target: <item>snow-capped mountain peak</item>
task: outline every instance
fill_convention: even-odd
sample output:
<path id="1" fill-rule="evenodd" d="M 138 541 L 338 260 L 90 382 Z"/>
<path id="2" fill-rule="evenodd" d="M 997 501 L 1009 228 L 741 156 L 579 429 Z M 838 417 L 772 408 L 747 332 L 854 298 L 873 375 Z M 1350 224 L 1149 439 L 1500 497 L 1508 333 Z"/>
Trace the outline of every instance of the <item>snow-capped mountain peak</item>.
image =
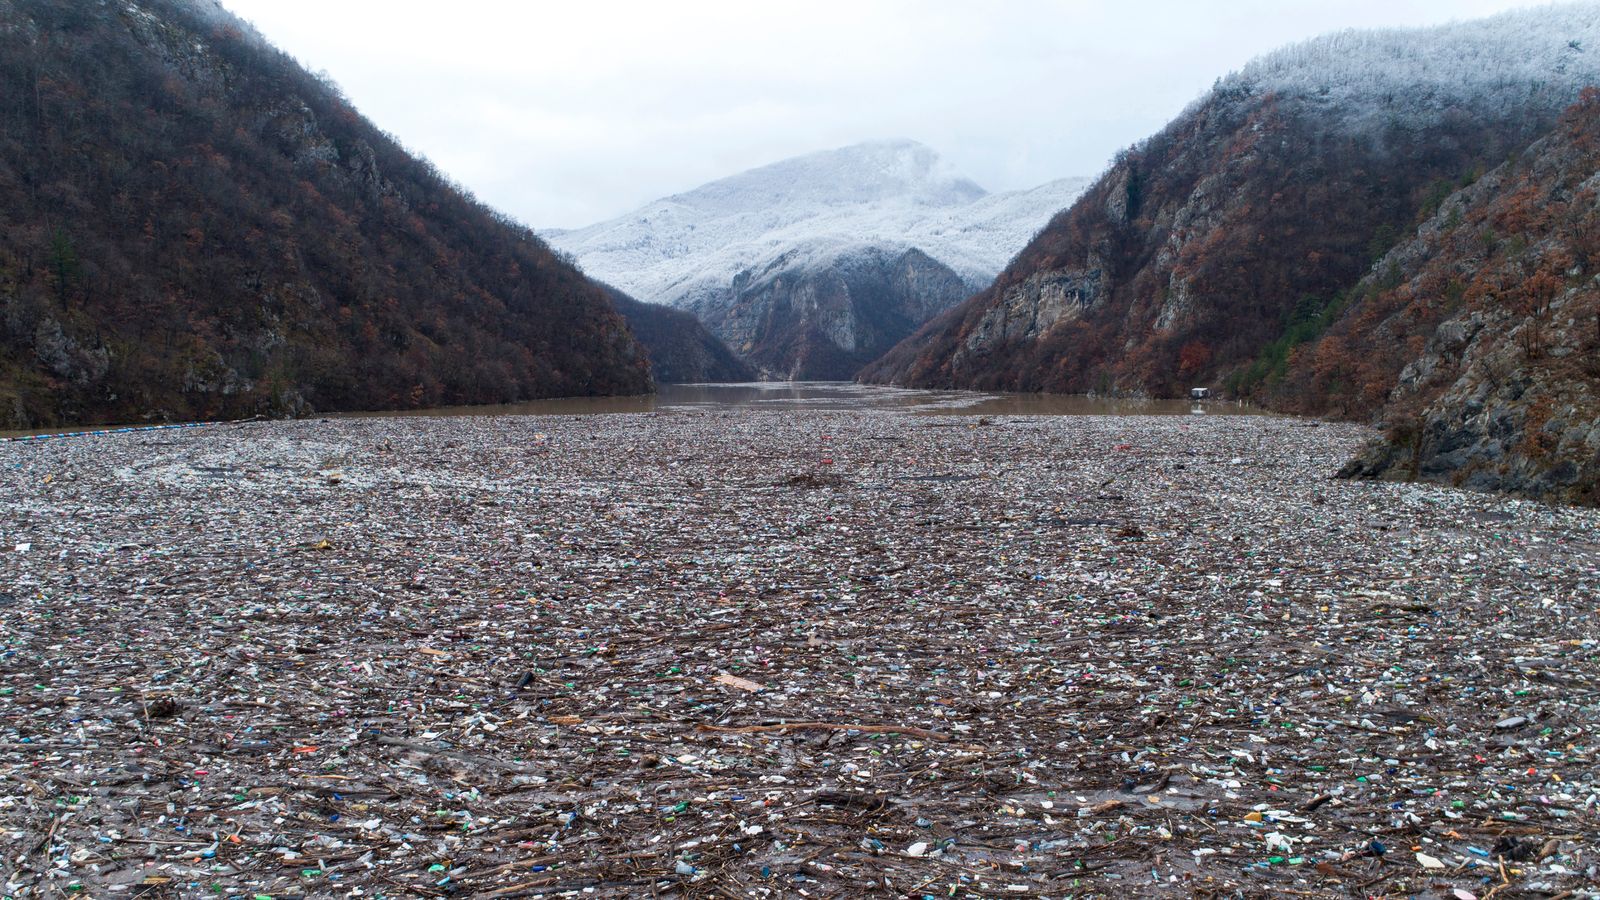
<path id="1" fill-rule="evenodd" d="M 928 147 L 907 139 L 859 144 L 783 160 L 716 181 L 660 201 L 710 213 L 735 214 L 763 206 L 820 207 L 847 207 L 873 203 L 901 202 L 938 207 L 964 205 L 984 196 L 988 193 L 973 182 L 960 176 L 949 163 Z"/>
<path id="2" fill-rule="evenodd" d="M 553 245 L 574 257 L 587 273 L 644 300 L 685 306 L 706 292 L 727 286 L 739 273 L 765 267 L 784 254 L 792 264 L 815 267 L 855 248 L 918 249 L 959 273 L 974 289 L 985 285 L 1054 213 L 1069 205 L 1088 183 L 1086 179 L 1066 179 L 1026 191 L 990 194 L 929 148 L 909 139 L 860 144 L 783 160 L 660 199 L 617 219 L 570 231 L 549 231 L 544 235 Z"/>

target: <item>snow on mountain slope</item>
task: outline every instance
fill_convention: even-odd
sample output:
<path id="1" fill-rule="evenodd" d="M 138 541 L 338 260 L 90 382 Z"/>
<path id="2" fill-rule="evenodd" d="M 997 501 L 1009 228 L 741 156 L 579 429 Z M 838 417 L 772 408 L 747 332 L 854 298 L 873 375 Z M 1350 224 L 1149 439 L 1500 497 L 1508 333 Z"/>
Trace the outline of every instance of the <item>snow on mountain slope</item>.
<path id="1" fill-rule="evenodd" d="M 954 270 L 974 289 L 984 286 L 1054 213 L 1069 206 L 1088 184 L 1087 179 L 1065 179 L 1030 190 L 991 195 L 958 174 L 932 150 L 909 140 L 863 144 L 774 163 L 655 202 L 618 219 L 575 230 L 544 232 L 550 244 L 574 257 L 587 273 L 648 301 L 683 306 L 726 289 L 741 272 L 763 270 L 779 259 L 802 271 L 816 271 L 865 248 L 905 251 L 915 247 Z"/>
<path id="2" fill-rule="evenodd" d="M 1089 178 L 1074 177 L 1053 181 L 1029 190 L 1006 192 L 986 196 L 970 204 L 924 220 L 908 232 L 906 240 L 948 265 L 982 287 L 1058 213 L 1070 207 L 1091 183 Z"/>
<path id="3" fill-rule="evenodd" d="M 1257 58 L 1218 84 L 1219 92 L 1268 93 L 1338 112 L 1338 124 L 1346 131 L 1425 125 L 1449 109 L 1506 117 L 1528 106 L 1566 105 L 1576 89 L 1593 84 L 1600 45 L 1600 4 L 1572 3 L 1510 11 L 1487 18 L 1422 28 L 1344 31 L 1307 40 Z"/>

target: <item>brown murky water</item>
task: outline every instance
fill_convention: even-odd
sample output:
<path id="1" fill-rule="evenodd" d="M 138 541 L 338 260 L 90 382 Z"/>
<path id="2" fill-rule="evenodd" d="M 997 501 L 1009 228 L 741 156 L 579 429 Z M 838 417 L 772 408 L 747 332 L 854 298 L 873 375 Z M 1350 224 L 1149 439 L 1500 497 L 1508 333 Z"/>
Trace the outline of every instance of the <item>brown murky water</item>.
<path id="1" fill-rule="evenodd" d="M 662 385 L 657 394 L 628 397 L 594 398 L 564 398 L 494 406 L 447 407 L 438 409 L 344 414 L 358 416 L 564 415 L 659 413 L 747 408 L 797 410 L 900 409 L 927 415 L 1025 415 L 1048 416 L 1118 415 L 1272 415 L 1269 411 L 1230 402 L 1208 401 L 1200 405 L 1186 400 L 1146 400 L 1102 398 L 1079 395 L 1013 394 L 906 389 L 841 382 L 761 382 L 757 383 Z"/>
<path id="2" fill-rule="evenodd" d="M 326 414 L 323 418 L 423 416 L 584 415 L 667 413 L 721 409 L 821 410 L 899 409 L 927 415 L 1018 415 L 1041 416 L 1134 415 L 1273 415 L 1269 411 L 1231 402 L 1100 398 L 1078 395 L 1021 394 L 915 390 L 839 382 L 762 382 L 758 383 L 664 385 L 652 396 L 559 398 L 504 405 L 443 407 L 431 409 Z M 0 431 L 0 439 L 110 431 L 153 427 L 147 426 L 93 426 L 35 431 Z"/>

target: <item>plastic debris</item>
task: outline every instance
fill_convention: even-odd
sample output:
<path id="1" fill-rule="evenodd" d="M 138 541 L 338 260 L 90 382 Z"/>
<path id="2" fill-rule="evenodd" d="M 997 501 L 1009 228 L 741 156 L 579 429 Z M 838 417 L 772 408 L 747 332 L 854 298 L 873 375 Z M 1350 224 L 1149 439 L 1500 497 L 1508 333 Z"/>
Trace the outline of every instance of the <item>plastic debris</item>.
<path id="1" fill-rule="evenodd" d="M 0 618 L 0 896 L 305 896 L 1002 896 L 1589 896 L 1600 873 L 1596 744 L 1600 710 L 1600 514 L 1428 486 L 1328 481 L 1366 430 L 1283 418 L 944 416 L 908 409 L 704 410 L 660 414 L 575 417 L 357 418 L 124 432 L 1 444 Z"/>

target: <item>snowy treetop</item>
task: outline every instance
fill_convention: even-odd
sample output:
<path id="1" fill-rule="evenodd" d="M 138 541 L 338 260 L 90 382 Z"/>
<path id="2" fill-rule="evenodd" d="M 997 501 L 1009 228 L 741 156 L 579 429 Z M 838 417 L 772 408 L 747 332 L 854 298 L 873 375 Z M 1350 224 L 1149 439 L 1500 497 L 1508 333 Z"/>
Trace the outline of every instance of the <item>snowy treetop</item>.
<path id="1" fill-rule="evenodd" d="M 1343 31 L 1295 44 L 1258 58 L 1218 83 L 1219 91 L 1271 92 L 1283 97 L 1341 110 L 1353 124 L 1381 116 L 1388 120 L 1422 117 L 1449 108 L 1507 111 L 1531 103 L 1560 107 L 1572 102 L 1583 87 L 1600 82 L 1600 4 L 1580 3 L 1513 11 L 1488 18 L 1427 28 Z"/>

